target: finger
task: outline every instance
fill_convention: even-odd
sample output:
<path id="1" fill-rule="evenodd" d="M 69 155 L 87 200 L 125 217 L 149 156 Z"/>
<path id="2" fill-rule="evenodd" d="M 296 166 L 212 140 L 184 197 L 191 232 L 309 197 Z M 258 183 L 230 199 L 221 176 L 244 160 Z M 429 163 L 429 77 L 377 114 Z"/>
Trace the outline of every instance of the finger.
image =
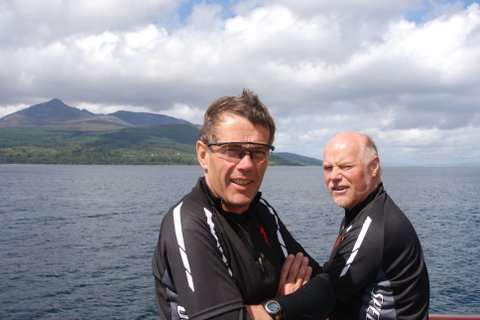
<path id="1" fill-rule="evenodd" d="M 309 266 L 307 269 L 307 273 L 304 280 L 302 284 L 302 286 L 306 284 L 311 278 L 311 276 L 313 271 L 312 267 Z"/>
<path id="2" fill-rule="evenodd" d="M 295 284 L 300 287 L 303 283 L 305 279 L 309 266 L 309 261 L 308 257 L 304 257 L 301 264 L 298 272 L 297 277 Z"/>
<path id="3" fill-rule="evenodd" d="M 291 255 L 288 255 L 282 267 L 281 272 L 279 285 L 283 285 L 286 282 L 290 269 L 295 257 L 294 256 L 294 255 L 289 254 Z"/>
<path id="4" fill-rule="evenodd" d="M 309 267 L 309 259 L 308 257 L 304 257 L 299 273 L 299 277 L 304 278 L 305 278 L 307 271 Z"/>
<path id="5" fill-rule="evenodd" d="M 304 258 L 303 253 L 300 252 L 295 255 L 295 258 L 291 265 L 290 270 L 288 274 L 287 281 L 293 283 L 295 283 L 301 266 Z"/>

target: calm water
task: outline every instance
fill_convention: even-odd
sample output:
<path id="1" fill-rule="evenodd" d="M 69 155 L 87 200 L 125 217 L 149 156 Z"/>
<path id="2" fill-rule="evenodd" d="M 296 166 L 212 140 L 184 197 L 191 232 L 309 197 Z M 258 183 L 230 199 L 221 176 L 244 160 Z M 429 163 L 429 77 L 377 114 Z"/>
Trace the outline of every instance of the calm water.
<path id="1" fill-rule="evenodd" d="M 201 170 L 194 166 L 77 166 L 0 165 L 0 319 L 157 319 L 151 271 L 151 257 L 158 233 L 161 217 L 166 210 L 194 185 Z M 480 248 L 480 168 L 384 168 L 384 180 L 387 190 L 413 222 L 423 244 L 431 280 L 431 313 L 480 313 L 480 277 L 479 266 Z M 331 203 L 322 185 L 320 168 L 273 167 L 269 169 L 262 188 L 264 195 L 278 210 L 296 238 L 320 261 L 326 260 L 343 213 Z"/>

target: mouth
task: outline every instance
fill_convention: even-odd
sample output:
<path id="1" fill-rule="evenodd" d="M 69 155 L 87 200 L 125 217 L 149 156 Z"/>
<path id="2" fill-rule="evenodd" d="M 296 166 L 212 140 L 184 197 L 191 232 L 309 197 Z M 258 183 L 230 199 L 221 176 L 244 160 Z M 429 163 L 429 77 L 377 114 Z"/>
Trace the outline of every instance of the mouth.
<path id="1" fill-rule="evenodd" d="M 254 180 L 241 178 L 232 178 L 231 181 L 234 184 L 241 186 L 247 186 L 254 183 Z"/>
<path id="2" fill-rule="evenodd" d="M 346 186 L 332 186 L 330 189 L 332 193 L 342 193 L 348 189 L 348 187 Z"/>

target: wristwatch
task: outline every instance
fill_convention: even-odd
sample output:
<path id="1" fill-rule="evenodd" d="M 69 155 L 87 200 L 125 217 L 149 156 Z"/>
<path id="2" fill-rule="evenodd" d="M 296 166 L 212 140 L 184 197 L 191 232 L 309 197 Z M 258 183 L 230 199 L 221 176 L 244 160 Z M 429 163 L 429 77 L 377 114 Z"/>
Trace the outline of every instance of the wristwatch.
<path id="1" fill-rule="evenodd" d="M 262 304 L 265 310 L 273 319 L 278 320 L 282 319 L 282 308 L 279 302 L 275 300 L 271 299 L 273 300 L 268 300 Z"/>

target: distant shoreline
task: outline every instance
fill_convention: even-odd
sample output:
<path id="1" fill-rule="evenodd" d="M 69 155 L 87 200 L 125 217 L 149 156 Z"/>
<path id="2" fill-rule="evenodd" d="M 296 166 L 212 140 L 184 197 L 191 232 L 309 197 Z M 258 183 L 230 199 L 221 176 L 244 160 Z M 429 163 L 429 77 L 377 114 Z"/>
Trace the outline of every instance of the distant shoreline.
<path id="1" fill-rule="evenodd" d="M 57 165 L 74 166 L 185 166 L 187 167 L 198 166 L 198 163 L 187 164 L 183 163 L 115 163 L 34 163 L 4 162 L 0 162 L 0 166 L 19 165 L 17 166 L 26 165 L 40 165 L 53 166 Z M 383 168 L 390 169 L 412 168 L 437 169 L 443 169 L 441 168 L 450 169 L 476 168 L 480 169 L 480 164 L 458 165 L 408 165 L 383 165 Z M 321 167 L 321 165 L 303 165 L 281 164 L 270 163 L 268 167 Z"/>

